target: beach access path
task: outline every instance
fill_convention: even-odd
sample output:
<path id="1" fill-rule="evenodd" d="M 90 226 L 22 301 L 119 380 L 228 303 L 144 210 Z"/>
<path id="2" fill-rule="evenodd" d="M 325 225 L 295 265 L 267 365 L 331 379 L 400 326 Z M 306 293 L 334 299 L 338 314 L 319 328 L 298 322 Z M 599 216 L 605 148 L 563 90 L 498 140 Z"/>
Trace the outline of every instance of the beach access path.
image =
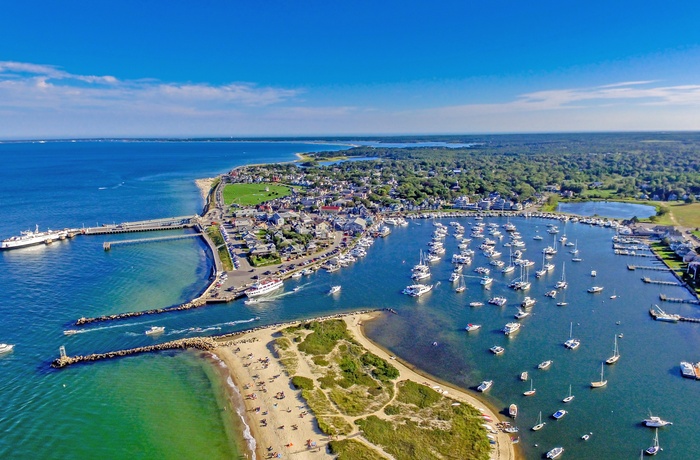
<path id="1" fill-rule="evenodd" d="M 313 415 L 301 396 L 301 392 L 294 389 L 288 376 L 274 351 L 274 343 L 279 331 L 297 322 L 260 329 L 241 335 L 230 345 L 218 347 L 214 352 L 227 366 L 231 377 L 241 394 L 245 408 L 244 417 L 256 442 L 256 458 L 284 458 L 307 459 L 335 458 L 327 451 L 327 444 L 331 439 L 320 431 Z M 373 319 L 378 313 L 358 313 L 345 315 L 344 319 L 351 333 L 362 346 L 373 353 L 391 362 L 399 371 L 400 375 L 397 381 L 410 380 L 430 387 L 459 402 L 472 405 L 492 419 L 492 425 L 499 421 L 499 416 L 490 408 L 468 392 L 441 382 L 410 368 L 367 338 L 362 329 L 363 322 Z M 491 458 L 500 460 L 515 459 L 515 450 L 508 434 L 499 431 L 496 437 L 497 443 L 492 450 Z M 355 417 L 342 416 L 355 428 L 349 437 L 370 446 L 388 459 L 394 458 L 379 447 L 373 446 L 364 440 L 354 423 Z M 314 375 L 304 356 L 300 355 L 296 374 L 313 379 Z M 381 410 L 373 415 L 384 416 Z"/>

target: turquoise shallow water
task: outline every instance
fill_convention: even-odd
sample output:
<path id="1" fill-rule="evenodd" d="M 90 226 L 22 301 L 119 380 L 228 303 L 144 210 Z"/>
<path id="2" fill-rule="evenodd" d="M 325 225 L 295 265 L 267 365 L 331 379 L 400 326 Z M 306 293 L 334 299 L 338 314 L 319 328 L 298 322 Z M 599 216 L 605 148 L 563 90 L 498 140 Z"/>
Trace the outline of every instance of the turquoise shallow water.
<path id="1" fill-rule="evenodd" d="M 418 220 L 375 243 L 366 258 L 334 274 L 322 273 L 287 283 L 284 293 L 271 301 L 249 306 L 237 302 L 174 314 L 88 327 L 85 333 L 65 337 L 62 332 L 75 318 L 171 305 L 191 298 L 204 287 L 211 268 L 203 245 L 195 240 L 120 247 L 106 254 L 102 249 L 103 237 L 85 237 L 48 246 L 0 253 L 0 341 L 17 345 L 13 353 L 0 357 L 0 458 L 234 458 L 243 451 L 232 438 L 218 369 L 191 353 L 161 353 L 54 371 L 47 366 L 64 344 L 69 354 L 99 352 L 205 333 L 222 333 L 246 328 L 254 316 L 263 324 L 361 308 L 392 307 L 399 311 L 367 326 L 371 337 L 396 354 L 435 375 L 468 389 L 487 378 L 496 380 L 487 400 L 498 409 L 515 402 L 520 406 L 521 444 L 528 458 L 537 458 L 554 445 L 564 445 L 567 458 L 638 458 L 639 449 L 649 447 L 653 433 L 639 424 L 649 409 L 675 423 L 659 433 L 665 456 L 676 459 L 696 458 L 696 423 L 698 382 L 680 379 L 678 365 L 682 359 L 698 359 L 700 325 L 651 322 L 646 311 L 661 291 L 672 296 L 687 296 L 682 289 L 644 285 L 639 278 L 650 273 L 627 271 L 626 263 L 648 264 L 648 260 L 612 255 L 610 230 L 577 224 L 559 225 L 571 240 L 577 239 L 583 262 L 573 263 L 565 250 L 555 256 L 556 271 L 534 284 L 529 294 L 539 301 L 518 335 L 508 340 L 499 331 L 512 317 L 523 295 L 505 288 L 507 277 L 497 273 L 491 292 L 484 292 L 476 277 L 467 277 L 468 291 L 462 294 L 453 293 L 447 281 L 451 267 L 445 260 L 433 266 L 433 281 L 442 283 L 419 301 L 400 294 L 433 229 L 430 220 Z M 0 172 L 0 237 L 10 236 L 37 223 L 56 227 L 196 213 L 202 202 L 191 180 L 224 171 L 237 164 L 292 160 L 295 151 L 329 148 L 311 144 L 119 143 L 60 143 L 56 144 L 0 144 L 0 155 L 8 166 Z M 526 256 L 541 265 L 540 249 L 550 241 L 533 241 L 534 233 L 545 234 L 547 220 L 513 219 L 527 244 Z M 616 333 L 623 333 L 620 363 L 607 369 L 608 388 L 591 392 L 587 384 L 598 377 L 600 361 L 610 355 Z M 560 275 L 562 262 L 566 262 L 568 307 L 560 308 L 543 295 Z M 469 308 L 468 301 L 485 298 L 503 292 L 510 301 L 507 307 Z M 566 418 L 556 422 L 548 416 L 561 407 L 570 383 L 576 397 Z M 524 369 L 534 376 L 538 395 L 525 399 L 521 393 L 530 387 L 516 379 Z M 563 349 L 571 321 L 583 345 L 574 352 Z M 548 426 L 539 433 L 528 432 L 541 409 Z M 167 332 L 154 340 L 142 333 L 155 324 L 165 326 Z M 664 306 L 687 316 L 700 316 L 695 306 Z M 482 331 L 468 336 L 462 329 L 469 321 L 483 324 Z M 551 370 L 539 373 L 533 368 L 544 359 L 555 360 Z M 486 350 L 499 343 L 507 352 L 497 359 Z M 597 297 L 584 291 L 595 282 L 606 287 Z M 343 285 L 339 296 L 325 295 L 331 285 Z M 457 249 L 453 237 L 446 238 L 448 256 Z M 592 439 L 583 443 L 579 435 L 593 431 Z M 487 263 L 479 254 L 471 267 Z M 669 275 L 654 272 L 654 279 L 671 279 Z M 593 267 L 599 273 L 594 282 L 589 273 Z M 612 289 L 620 298 L 611 301 Z"/>

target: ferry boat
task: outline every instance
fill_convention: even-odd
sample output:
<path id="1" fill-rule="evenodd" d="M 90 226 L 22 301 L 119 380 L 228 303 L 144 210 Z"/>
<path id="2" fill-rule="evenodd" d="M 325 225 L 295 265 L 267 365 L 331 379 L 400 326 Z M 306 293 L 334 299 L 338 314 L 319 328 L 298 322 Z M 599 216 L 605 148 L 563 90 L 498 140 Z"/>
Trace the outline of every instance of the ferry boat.
<path id="1" fill-rule="evenodd" d="M 336 285 L 331 287 L 328 293 L 330 294 L 334 294 L 340 291 L 341 290 L 341 286 L 340 285 Z"/>
<path id="2" fill-rule="evenodd" d="M 514 322 L 508 322 L 504 327 L 502 331 L 503 331 L 505 335 L 510 335 L 516 332 L 520 329 L 521 325 L 520 323 Z"/>
<path id="3" fill-rule="evenodd" d="M 499 346 L 494 346 L 489 349 L 493 354 L 494 354 L 498 356 L 499 355 L 503 354 L 505 350 L 503 347 Z"/>
<path id="4" fill-rule="evenodd" d="M 256 282 L 252 287 L 245 290 L 244 292 L 247 297 L 250 298 L 267 294 L 282 287 L 283 285 L 283 280 L 274 278 L 276 279 L 266 279 Z"/>
<path id="5" fill-rule="evenodd" d="M 561 419 L 562 418 L 568 413 L 566 410 L 560 409 L 553 413 L 552 417 L 557 420 Z"/>
<path id="6" fill-rule="evenodd" d="M 5 239 L 0 242 L 0 250 L 7 250 L 20 248 L 44 243 L 49 244 L 55 240 L 60 239 L 65 239 L 67 235 L 67 231 L 53 231 L 49 230 L 45 232 L 39 232 L 38 224 L 33 232 L 29 230 L 20 232 L 20 236 L 15 236 Z"/>
<path id="7" fill-rule="evenodd" d="M 490 389 L 493 384 L 493 380 L 484 380 L 486 381 L 482 381 L 480 385 L 477 388 L 478 391 L 483 392 L 484 392 Z"/>
<path id="8" fill-rule="evenodd" d="M 0 354 L 9 352 L 13 350 L 14 346 L 15 345 L 11 344 L 0 343 Z"/>
<path id="9" fill-rule="evenodd" d="M 465 328 L 466 331 L 469 332 L 475 331 L 481 328 L 481 326 L 482 325 L 469 323 Z"/>
<path id="10" fill-rule="evenodd" d="M 546 457 L 548 459 L 555 459 L 562 455 L 563 451 L 564 453 L 564 448 L 562 447 L 556 447 L 547 452 Z"/>
<path id="11" fill-rule="evenodd" d="M 680 363 L 681 371 L 683 377 L 688 378 L 695 379 L 695 373 L 694 368 L 692 363 L 684 361 Z"/>
<path id="12" fill-rule="evenodd" d="M 161 326 L 153 326 L 144 333 L 147 335 L 155 335 L 163 333 L 165 329 L 165 327 Z"/>

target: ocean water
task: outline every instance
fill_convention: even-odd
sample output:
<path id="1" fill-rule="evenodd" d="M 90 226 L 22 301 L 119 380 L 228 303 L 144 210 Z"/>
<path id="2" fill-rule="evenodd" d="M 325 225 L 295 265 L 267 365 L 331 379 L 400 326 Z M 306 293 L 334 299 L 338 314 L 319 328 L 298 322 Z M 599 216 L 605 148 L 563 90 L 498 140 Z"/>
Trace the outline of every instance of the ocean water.
<path id="1" fill-rule="evenodd" d="M 620 219 L 630 219 L 634 217 L 643 218 L 647 218 L 656 214 L 656 210 L 654 206 L 631 203 L 600 201 L 588 201 L 584 202 L 574 202 L 560 203 L 556 209 L 560 212 L 574 214 L 582 216 L 597 216 Z"/>
<path id="2" fill-rule="evenodd" d="M 194 335 L 208 329 L 212 333 L 244 327 L 250 314 L 230 305 L 162 317 L 95 325 L 84 329 L 84 333 L 68 336 L 62 333 L 78 318 L 180 304 L 198 294 L 206 286 L 212 265 L 205 245 L 194 239 L 118 247 L 109 252 L 102 251 L 102 241 L 133 237 L 134 235 L 86 237 L 0 253 L 0 342 L 15 344 L 14 352 L 0 356 L 0 458 L 113 458 L 237 458 L 243 451 L 228 414 L 221 410 L 227 405 L 222 381 L 212 367 L 193 353 L 162 353 L 55 371 L 48 366 L 63 344 L 70 355 L 114 350 Z M 79 227 L 168 216 L 200 213 L 203 203 L 193 179 L 214 176 L 237 165 L 294 160 L 296 152 L 344 148 L 339 146 L 290 143 L 132 142 L 0 143 L 0 238 L 10 237 L 25 229 Z M 143 334 L 153 324 L 166 325 L 166 333 L 154 339 Z"/>
<path id="3" fill-rule="evenodd" d="M 643 284 L 640 276 L 671 280 L 671 274 L 626 270 L 626 264 L 650 265 L 653 260 L 613 255 L 611 245 L 612 230 L 576 224 L 560 224 L 561 233 L 578 244 L 583 262 L 573 263 L 566 247 L 555 256 L 556 271 L 536 281 L 533 272 L 542 264 L 540 249 L 551 242 L 544 219 L 513 219 L 528 246 L 524 256 L 536 262 L 530 274 L 533 289 L 523 295 L 505 287 L 512 276 L 495 273 L 492 289 L 485 292 L 472 268 L 488 262 L 479 252 L 465 271 L 468 291 L 456 295 L 447 279 L 452 268 L 448 261 L 458 244 L 450 235 L 446 240 L 447 256 L 432 268 L 434 291 L 417 300 L 399 293 L 410 282 L 409 273 L 434 231 L 431 220 L 416 220 L 374 243 L 367 257 L 334 274 L 322 272 L 286 283 L 283 292 L 250 307 L 238 302 L 165 315 L 94 325 L 73 336 L 62 335 L 76 318 L 172 305 L 190 299 L 204 288 L 212 266 L 204 245 L 195 239 L 119 247 L 105 253 L 101 242 L 115 237 L 90 236 L 39 247 L 0 253 L 0 342 L 16 344 L 14 352 L 0 357 L 0 458 L 238 458 L 246 451 L 231 418 L 231 408 L 217 364 L 193 352 L 158 353 L 54 370 L 48 366 L 63 344 L 69 354 L 100 352 L 196 335 L 225 333 L 257 325 L 367 308 L 394 308 L 399 315 L 388 314 L 367 326 L 370 337 L 402 358 L 439 377 L 465 388 L 474 388 L 483 378 L 496 381 L 486 401 L 501 412 L 512 402 L 519 404 L 520 445 L 527 458 L 537 458 L 557 444 L 566 447 L 566 458 L 637 458 L 641 449 L 650 446 L 654 431 L 639 424 L 649 411 L 675 423 L 659 432 L 664 456 L 676 459 L 695 458 L 699 383 L 680 378 L 679 361 L 699 359 L 700 325 L 652 322 L 647 311 L 661 292 L 674 297 L 690 297 L 683 289 Z M 0 144 L 0 156 L 8 166 L 0 172 L 0 238 L 34 226 L 74 227 L 199 212 L 203 203 L 192 179 L 211 176 L 239 164 L 293 160 L 293 152 L 329 149 L 318 144 L 255 143 L 197 143 L 66 142 L 53 144 Z M 509 340 L 499 330 L 508 322 L 525 294 L 538 299 L 532 316 L 524 319 L 522 330 Z M 599 377 L 600 363 L 612 353 L 614 335 L 622 333 L 619 363 L 606 369 L 607 388 L 591 391 L 588 384 Z M 543 295 L 560 277 L 564 262 L 570 287 L 563 295 L 570 304 L 562 308 Z M 502 294 L 510 300 L 506 307 L 469 308 L 468 302 Z M 573 352 L 563 348 L 571 321 L 582 346 Z M 688 316 L 700 316 L 695 306 L 663 305 L 664 309 Z M 536 397 L 521 396 L 530 386 L 517 378 L 526 369 L 534 379 Z M 161 337 L 146 337 L 143 332 L 153 324 L 167 327 Z M 529 431 L 541 409 L 547 427 L 538 433 Z M 536 371 L 536 365 L 547 358 L 555 361 L 550 371 Z M 557 423 L 549 416 L 560 407 L 571 412 Z M 467 334 L 462 328 L 470 322 L 484 325 L 478 333 Z M 505 355 L 496 358 L 487 349 L 496 344 L 506 347 Z M 568 405 L 561 402 L 571 384 L 576 399 Z M 587 294 L 586 289 L 595 284 L 606 287 L 602 294 Z M 331 285 L 343 286 L 339 294 L 327 295 Z M 581 441 L 581 434 L 593 432 L 590 441 Z M 540 242 L 531 239 L 537 232 L 546 238 Z M 474 220 L 462 218 L 456 219 L 468 226 Z"/>

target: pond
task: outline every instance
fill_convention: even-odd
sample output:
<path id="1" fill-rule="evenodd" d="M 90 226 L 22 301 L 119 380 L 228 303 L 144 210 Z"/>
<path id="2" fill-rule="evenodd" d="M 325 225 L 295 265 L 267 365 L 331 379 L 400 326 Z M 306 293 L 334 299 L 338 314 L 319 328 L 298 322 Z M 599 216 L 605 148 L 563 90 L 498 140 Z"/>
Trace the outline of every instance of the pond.
<path id="1" fill-rule="evenodd" d="M 582 216 L 597 216 L 622 219 L 630 219 L 635 216 L 639 218 L 647 218 L 656 214 L 656 210 L 655 206 L 630 203 L 599 201 L 588 201 L 584 202 L 560 203 L 557 208 L 557 211 L 574 214 Z"/>

